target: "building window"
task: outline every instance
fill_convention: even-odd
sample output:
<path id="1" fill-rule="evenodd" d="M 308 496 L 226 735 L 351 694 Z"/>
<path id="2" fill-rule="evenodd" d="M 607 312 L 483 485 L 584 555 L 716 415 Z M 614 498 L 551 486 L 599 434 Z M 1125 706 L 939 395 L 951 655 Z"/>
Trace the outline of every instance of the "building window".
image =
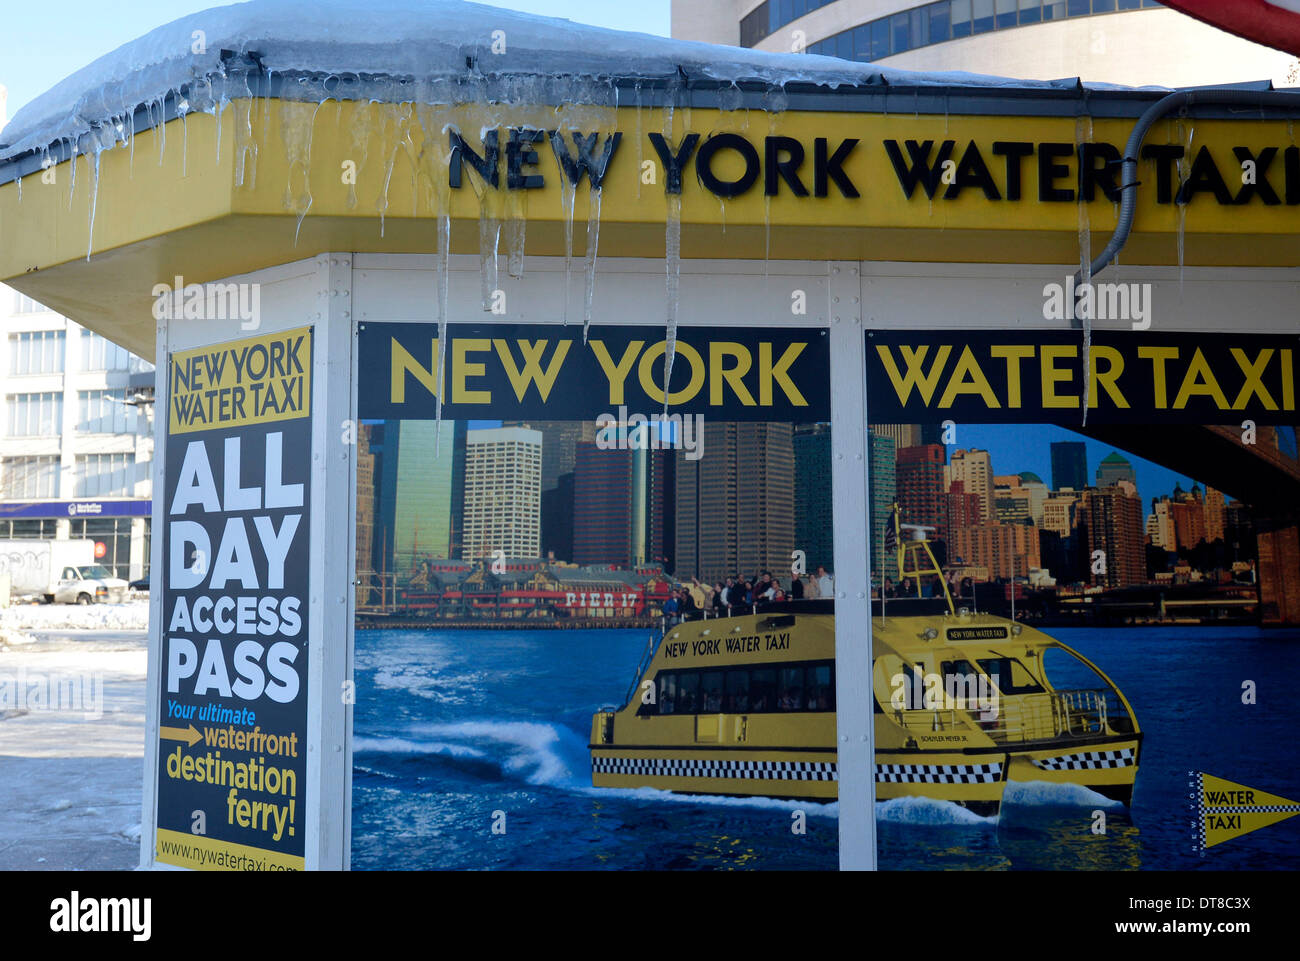
<path id="1" fill-rule="evenodd" d="M 63 373 L 64 366 L 65 333 L 61 330 L 53 331 L 30 331 L 11 334 L 9 340 L 10 365 L 9 374 L 17 375 Z"/>
<path id="2" fill-rule="evenodd" d="M 133 434 L 137 432 L 138 412 L 136 407 L 126 404 L 123 397 L 116 392 L 105 390 L 93 390 L 78 392 L 79 411 L 75 429 L 79 432 L 92 433 Z"/>
<path id="3" fill-rule="evenodd" d="M 0 491 L 6 499 L 24 499 L 53 498 L 58 496 L 59 458 L 54 456 L 5 458 L 0 464 Z"/>
<path id="4" fill-rule="evenodd" d="M 17 314 L 27 314 L 47 312 L 47 308 L 24 295 L 15 291 L 14 294 L 14 312 Z"/>
<path id="5" fill-rule="evenodd" d="M 134 453 L 113 453 L 83 455 L 76 457 L 74 497 L 85 497 L 127 495 L 133 493 L 135 466 Z"/>
<path id="6" fill-rule="evenodd" d="M 7 436 L 58 436 L 62 430 L 62 394 L 53 392 L 13 394 L 8 396 L 7 403 Z"/>
<path id="7" fill-rule="evenodd" d="M 127 350 L 90 331 L 82 331 L 80 339 L 80 350 L 81 362 L 80 371 L 96 371 L 100 370 L 119 371 L 129 370 L 131 355 Z"/>
<path id="8" fill-rule="evenodd" d="M 807 52 L 863 61 L 872 62 L 916 48 L 949 40 L 1046 21 L 1162 6 L 1157 0 L 942 0 L 921 5 L 859 25 L 811 44 Z M 753 47 L 789 22 L 824 5 L 831 0 L 770 0 L 741 21 L 741 46 Z"/>

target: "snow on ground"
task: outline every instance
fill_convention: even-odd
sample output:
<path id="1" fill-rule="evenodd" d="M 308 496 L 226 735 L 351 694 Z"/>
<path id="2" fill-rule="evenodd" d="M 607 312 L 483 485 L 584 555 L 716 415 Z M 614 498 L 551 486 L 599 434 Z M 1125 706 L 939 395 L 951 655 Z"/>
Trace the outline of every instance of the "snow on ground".
<path id="1" fill-rule="evenodd" d="M 0 869 L 132 869 L 138 864 L 141 815 L 147 638 L 143 631 L 115 632 L 101 631 L 32 633 L 25 644 L 0 648 Z"/>
<path id="2" fill-rule="evenodd" d="M 149 601 L 145 599 L 129 601 L 119 604 L 70 605 L 66 604 L 21 604 L 0 610 L 0 638 L 5 631 L 57 630 L 122 631 L 144 631 L 148 629 Z"/>

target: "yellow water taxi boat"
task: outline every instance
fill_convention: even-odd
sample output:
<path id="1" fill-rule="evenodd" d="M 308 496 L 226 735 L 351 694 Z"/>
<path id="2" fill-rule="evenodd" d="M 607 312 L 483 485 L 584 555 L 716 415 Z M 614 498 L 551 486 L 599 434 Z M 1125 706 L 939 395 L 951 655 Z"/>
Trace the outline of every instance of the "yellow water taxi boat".
<path id="1" fill-rule="evenodd" d="M 1137 772 L 1142 735 L 1129 702 L 1104 673 L 1076 651 L 1029 625 L 956 606 L 945 585 L 941 597 L 884 598 L 873 601 L 872 636 L 877 798 L 925 797 L 955 802 L 982 814 L 997 813 L 1007 780 L 1077 784 L 1128 804 Z M 833 600 L 770 603 L 730 616 L 687 621 L 672 626 L 648 645 L 623 707 L 603 709 L 593 716 L 589 746 L 595 787 L 652 788 L 688 793 L 833 800 L 837 795 L 835 638 Z M 922 535 L 898 547 L 900 582 L 941 574 Z"/>

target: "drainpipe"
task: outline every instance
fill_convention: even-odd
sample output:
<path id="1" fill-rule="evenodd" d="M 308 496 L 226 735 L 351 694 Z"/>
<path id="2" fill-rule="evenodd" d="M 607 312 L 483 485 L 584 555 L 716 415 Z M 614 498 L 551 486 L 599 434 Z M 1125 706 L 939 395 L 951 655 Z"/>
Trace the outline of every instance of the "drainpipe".
<path id="1" fill-rule="evenodd" d="M 1126 144 L 1122 158 L 1121 205 L 1116 228 L 1104 250 L 1092 261 L 1086 278 L 1082 269 L 1075 274 L 1076 291 L 1107 267 L 1120 253 L 1130 236 L 1136 211 L 1139 155 L 1145 137 L 1155 123 L 1173 110 L 1201 105 L 1224 105 L 1263 108 L 1300 108 L 1300 91 L 1252 91 L 1218 88 L 1178 90 L 1155 102 L 1138 119 Z M 1091 338 L 1091 317 L 1085 317 L 1080 319 L 1084 335 L 1083 364 L 1083 424 L 1086 425 L 1091 383 L 1089 353 Z"/>

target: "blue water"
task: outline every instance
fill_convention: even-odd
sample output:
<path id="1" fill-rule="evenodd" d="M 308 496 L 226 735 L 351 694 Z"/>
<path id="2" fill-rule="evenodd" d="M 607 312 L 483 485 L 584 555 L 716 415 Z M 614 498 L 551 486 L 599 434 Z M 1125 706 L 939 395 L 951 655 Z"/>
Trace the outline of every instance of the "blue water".
<path id="1" fill-rule="evenodd" d="M 650 790 L 622 791 L 592 788 L 586 745 L 593 711 L 622 701 L 647 633 L 643 631 L 369 631 L 357 633 L 352 865 L 360 869 L 468 868 L 829 869 L 837 866 L 837 805 L 683 796 Z M 1010 783 L 1000 818 L 980 818 L 953 804 L 914 799 L 877 804 L 880 867 L 890 869 L 1300 869 L 1300 816 L 1198 853 L 1193 850 L 1186 772 L 1201 771 L 1300 800 L 1297 730 L 1300 726 L 1300 633 L 1196 628 L 1142 628 L 1111 630 L 1058 629 L 1051 632 L 1097 663 L 1127 695 L 1146 734 L 1132 810 L 1080 789 Z M 792 833 L 792 811 L 806 811 L 806 834 Z M 1256 682 L 1256 704 L 1241 703 L 1242 683 Z M 1106 814 L 1106 834 L 1091 832 L 1098 809 Z"/>

